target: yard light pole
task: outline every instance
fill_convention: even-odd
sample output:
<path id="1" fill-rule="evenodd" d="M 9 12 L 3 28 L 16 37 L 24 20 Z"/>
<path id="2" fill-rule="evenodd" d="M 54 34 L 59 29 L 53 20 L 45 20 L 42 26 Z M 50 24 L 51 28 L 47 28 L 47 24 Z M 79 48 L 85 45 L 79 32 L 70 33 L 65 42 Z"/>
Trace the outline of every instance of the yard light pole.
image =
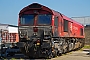
<path id="1" fill-rule="evenodd" d="M 1 51 L 0 49 L 1 53 L 1 59 L 2 57 L 2 28 L 0 31 L 0 35 L 1 47 Z"/>
<path id="2" fill-rule="evenodd" d="M 0 31 L 1 34 L 0 35 L 1 40 L 0 38 L 1 44 L 1 60 L 3 57 L 3 50 L 4 44 L 2 42 L 2 28 Z"/>
<path id="3" fill-rule="evenodd" d="M 89 56 L 90 54 L 90 46 L 89 48 Z M 90 43 L 90 38 L 89 40 L 89 45 Z"/>

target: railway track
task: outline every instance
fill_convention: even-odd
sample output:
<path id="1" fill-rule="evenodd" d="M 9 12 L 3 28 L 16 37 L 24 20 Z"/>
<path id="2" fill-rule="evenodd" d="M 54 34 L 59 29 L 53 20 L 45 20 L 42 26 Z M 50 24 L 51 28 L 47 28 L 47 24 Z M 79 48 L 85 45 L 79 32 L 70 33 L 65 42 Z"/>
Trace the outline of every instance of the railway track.
<path id="1" fill-rule="evenodd" d="M 90 60 L 90 51 L 89 53 L 90 49 L 82 49 L 84 50 L 73 51 L 69 53 L 64 54 L 61 56 L 56 57 L 51 59 L 41 59 L 43 58 L 35 59 L 31 59 L 26 56 L 22 54 L 16 54 L 13 56 L 9 56 L 3 59 L 8 59 L 15 60 L 19 59 L 24 60 L 26 59 L 29 60 L 27 59 L 32 60 L 73 60 L 71 59 L 78 60 Z"/>

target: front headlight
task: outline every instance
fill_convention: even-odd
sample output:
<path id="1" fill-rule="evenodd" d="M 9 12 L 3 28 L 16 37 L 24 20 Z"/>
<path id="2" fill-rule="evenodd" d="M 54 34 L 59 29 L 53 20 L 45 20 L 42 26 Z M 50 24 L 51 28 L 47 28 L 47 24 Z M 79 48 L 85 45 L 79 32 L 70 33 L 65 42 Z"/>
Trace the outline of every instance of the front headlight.
<path id="1" fill-rule="evenodd" d="M 19 32 L 20 38 L 27 38 L 27 32 L 23 30 L 22 31 L 20 30 Z"/>
<path id="2" fill-rule="evenodd" d="M 35 44 L 38 45 L 40 45 L 40 43 Z"/>
<path id="3" fill-rule="evenodd" d="M 36 45 L 40 45 L 40 41 L 41 42 L 39 38 L 36 42 Z"/>

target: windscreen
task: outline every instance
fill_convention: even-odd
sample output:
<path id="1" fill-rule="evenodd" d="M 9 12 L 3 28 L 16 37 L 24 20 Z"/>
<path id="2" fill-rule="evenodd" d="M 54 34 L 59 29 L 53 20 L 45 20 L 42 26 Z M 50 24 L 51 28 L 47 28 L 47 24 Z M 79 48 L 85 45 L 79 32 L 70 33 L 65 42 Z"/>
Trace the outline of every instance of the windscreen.
<path id="1" fill-rule="evenodd" d="M 21 15 L 20 21 L 21 25 L 33 25 L 34 21 L 34 15 L 23 15 L 22 17 Z"/>
<path id="2" fill-rule="evenodd" d="M 41 14 L 43 15 L 38 15 L 37 24 L 40 25 L 50 25 L 51 23 L 51 15 L 45 14 Z"/>
<path id="3" fill-rule="evenodd" d="M 37 18 L 37 24 L 40 25 L 50 25 L 51 23 L 51 15 L 45 14 L 39 14 L 41 15 L 37 15 L 36 14 Z M 35 15 L 22 15 L 20 18 L 20 21 L 21 25 L 34 25 L 34 19 L 35 21 L 34 17 L 35 19 Z"/>

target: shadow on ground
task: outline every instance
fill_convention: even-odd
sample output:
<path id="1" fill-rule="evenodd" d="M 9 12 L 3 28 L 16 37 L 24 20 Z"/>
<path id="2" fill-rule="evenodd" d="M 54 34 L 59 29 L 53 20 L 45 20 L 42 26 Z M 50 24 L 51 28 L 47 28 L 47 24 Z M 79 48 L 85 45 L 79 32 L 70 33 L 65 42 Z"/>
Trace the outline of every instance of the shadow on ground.
<path id="1" fill-rule="evenodd" d="M 89 52 L 85 55 L 90 55 L 90 49 L 85 49 L 82 51 Z"/>
<path id="2" fill-rule="evenodd" d="M 43 58 L 37 58 L 39 59 L 35 58 L 28 58 L 26 55 L 25 57 L 22 53 L 22 55 L 17 55 L 5 57 L 0 58 L 2 60 L 8 59 L 9 60 L 15 60 L 13 59 L 17 60 L 21 60 L 19 59 L 24 60 L 47 60 Z"/>

